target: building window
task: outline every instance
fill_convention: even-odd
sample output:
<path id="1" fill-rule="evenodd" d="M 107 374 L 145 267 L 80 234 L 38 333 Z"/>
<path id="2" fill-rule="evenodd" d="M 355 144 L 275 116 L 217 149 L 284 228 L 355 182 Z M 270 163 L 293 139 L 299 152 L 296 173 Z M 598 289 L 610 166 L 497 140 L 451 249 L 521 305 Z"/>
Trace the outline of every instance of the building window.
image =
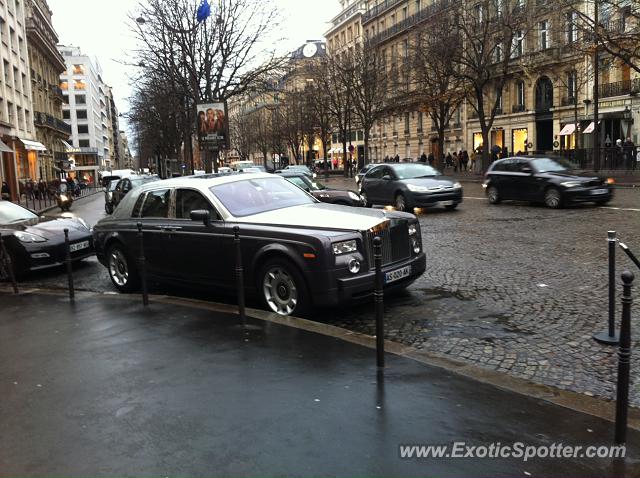
<path id="1" fill-rule="evenodd" d="M 70 110 L 63 110 L 63 119 L 68 120 L 70 119 Z"/>
<path id="2" fill-rule="evenodd" d="M 549 23 L 546 19 L 538 24 L 539 26 L 539 48 L 542 50 L 548 49 L 550 44 L 549 29 Z"/>
<path id="3" fill-rule="evenodd" d="M 79 143 L 79 147 L 90 147 L 90 141 L 88 140 L 79 140 L 78 145 Z"/>
<path id="4" fill-rule="evenodd" d="M 417 130 L 419 133 L 423 132 L 423 112 L 419 112 L 418 115 L 418 123 Z"/>
<path id="5" fill-rule="evenodd" d="M 577 95 L 577 74 L 574 70 L 567 73 L 567 93 L 570 104 L 573 104 Z"/>
<path id="6" fill-rule="evenodd" d="M 86 83 L 82 80 L 74 80 L 74 89 L 77 90 L 85 90 L 86 88 Z"/>
<path id="7" fill-rule="evenodd" d="M 84 124 L 85 125 L 78 125 L 77 130 L 78 130 L 78 134 L 89 134 L 88 125 Z"/>
<path id="8" fill-rule="evenodd" d="M 524 35 L 522 30 L 514 32 L 512 43 L 512 50 L 511 57 L 516 58 L 522 56 L 524 49 Z"/>
<path id="9" fill-rule="evenodd" d="M 503 58 L 503 49 L 501 44 L 496 45 L 496 46 L 494 54 L 496 63 L 498 63 L 502 62 Z"/>
<path id="10" fill-rule="evenodd" d="M 577 21 L 577 12 L 570 12 L 567 16 L 567 43 L 573 43 L 577 42 L 578 38 Z"/>
<path id="11" fill-rule="evenodd" d="M 79 75 L 84 75 L 85 73 L 84 65 L 80 64 L 74 64 L 72 68 L 72 74 Z"/>
<path id="12" fill-rule="evenodd" d="M 77 119 L 87 119 L 87 110 L 78 110 L 77 109 L 76 114 Z"/>
<path id="13" fill-rule="evenodd" d="M 409 134 L 410 128 L 410 117 L 409 112 L 405 112 L 404 119 L 404 130 L 405 134 Z"/>
<path id="14" fill-rule="evenodd" d="M 496 89 L 496 103 L 497 107 L 496 110 L 496 114 L 502 114 L 503 108 L 503 100 L 502 89 Z"/>
<path id="15" fill-rule="evenodd" d="M 525 85 L 524 81 L 518 81 L 516 85 L 516 99 L 517 105 L 521 108 L 518 108 L 524 110 L 525 100 Z"/>

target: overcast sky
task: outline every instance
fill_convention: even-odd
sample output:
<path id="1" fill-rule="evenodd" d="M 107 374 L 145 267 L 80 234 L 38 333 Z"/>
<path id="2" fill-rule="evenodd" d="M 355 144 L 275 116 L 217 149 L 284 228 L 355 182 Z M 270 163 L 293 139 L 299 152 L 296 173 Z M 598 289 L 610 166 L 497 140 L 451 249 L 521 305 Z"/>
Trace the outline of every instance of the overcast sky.
<path id="1" fill-rule="evenodd" d="M 97 57 L 104 71 L 104 80 L 113 87 L 117 108 L 122 112 L 126 112 L 128 108 L 126 99 L 130 94 L 130 88 L 127 77 L 127 67 L 118 62 L 127 60 L 127 51 L 132 48 L 133 44 L 126 22 L 128 14 L 137 6 L 137 0 L 84 0 L 80 1 L 62 0 L 47 0 L 53 13 L 53 23 L 62 44 L 80 46 L 83 53 Z M 339 13 L 339 0 L 273 0 L 280 9 L 284 19 L 283 28 L 279 35 L 287 40 L 278 44 L 282 54 L 293 50 L 309 39 L 321 39 L 328 28 L 330 19 Z M 192 0 L 198 4 L 199 0 Z"/>

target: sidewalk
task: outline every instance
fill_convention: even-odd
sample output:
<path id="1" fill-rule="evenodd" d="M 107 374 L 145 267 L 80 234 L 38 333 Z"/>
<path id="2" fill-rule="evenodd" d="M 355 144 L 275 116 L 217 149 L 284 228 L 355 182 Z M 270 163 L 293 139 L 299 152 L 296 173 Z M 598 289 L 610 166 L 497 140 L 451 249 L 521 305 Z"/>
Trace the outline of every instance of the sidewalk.
<path id="1" fill-rule="evenodd" d="M 175 299 L 154 297 L 148 310 L 143 310 L 138 296 L 80 294 L 73 306 L 65 296 L 39 292 L 14 296 L 0 292 L 2 311 L 0 318 L 0 424 L 4 434 L 0 450 L 0 476 L 292 476 L 583 477 L 636 476 L 640 465 L 640 432 L 630 430 L 626 465 L 598 458 L 533 459 L 526 462 L 512 458 L 490 459 L 399 459 L 400 444 L 447 444 L 459 441 L 472 446 L 520 442 L 537 447 L 559 443 L 583 446 L 612 444 L 613 423 L 507 391 L 388 353 L 384 376 L 377 377 L 373 350 L 342 340 L 337 332 L 329 336 L 296 328 L 296 319 L 280 319 L 292 326 L 250 319 L 251 330 L 243 332 L 232 309 Z"/>

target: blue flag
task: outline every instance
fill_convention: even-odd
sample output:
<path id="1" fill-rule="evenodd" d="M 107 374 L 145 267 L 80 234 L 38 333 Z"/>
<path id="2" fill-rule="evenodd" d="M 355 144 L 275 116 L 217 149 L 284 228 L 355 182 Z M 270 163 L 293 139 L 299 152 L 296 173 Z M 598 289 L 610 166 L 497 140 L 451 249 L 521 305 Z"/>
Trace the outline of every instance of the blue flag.
<path id="1" fill-rule="evenodd" d="M 199 23 L 204 21 L 210 16 L 211 12 L 210 6 L 208 0 L 202 0 L 199 7 L 198 6 L 197 15 L 197 20 Z"/>

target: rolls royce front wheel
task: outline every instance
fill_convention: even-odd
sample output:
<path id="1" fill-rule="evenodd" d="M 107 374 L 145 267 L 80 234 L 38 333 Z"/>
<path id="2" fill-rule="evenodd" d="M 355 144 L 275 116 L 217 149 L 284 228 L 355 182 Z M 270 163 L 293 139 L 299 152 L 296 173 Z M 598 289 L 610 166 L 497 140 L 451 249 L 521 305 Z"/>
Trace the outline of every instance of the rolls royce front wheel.
<path id="1" fill-rule="evenodd" d="M 140 281 L 138 273 L 133 261 L 122 245 L 115 244 L 109 247 L 107 254 L 107 261 L 109 275 L 112 282 L 118 291 L 127 293 L 132 292 L 138 289 Z"/>
<path id="2" fill-rule="evenodd" d="M 269 310 L 280 315 L 302 315 L 308 310 L 309 300 L 306 284 L 302 276 L 294 265 L 289 261 L 283 258 L 270 260 L 261 269 L 259 289 L 263 299 Z"/>

